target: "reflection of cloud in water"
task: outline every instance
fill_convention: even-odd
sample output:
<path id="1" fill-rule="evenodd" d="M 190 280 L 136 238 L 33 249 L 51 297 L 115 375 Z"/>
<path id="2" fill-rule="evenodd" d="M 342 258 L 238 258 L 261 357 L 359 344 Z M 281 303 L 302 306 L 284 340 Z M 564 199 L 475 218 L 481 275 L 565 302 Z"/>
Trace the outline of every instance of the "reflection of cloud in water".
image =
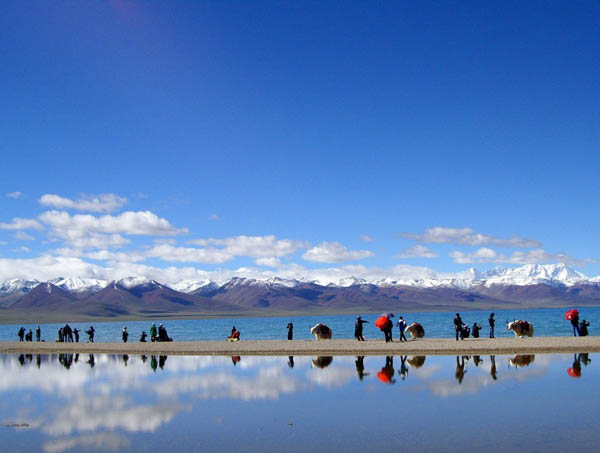
<path id="1" fill-rule="evenodd" d="M 354 368 L 344 367 L 334 365 L 325 369 L 313 368 L 307 371 L 307 379 L 311 382 L 319 386 L 330 388 L 342 387 L 352 380 L 356 378 L 356 372 Z"/>
<path id="2" fill-rule="evenodd" d="M 43 431 L 53 436 L 68 435 L 75 431 L 93 431 L 101 428 L 110 429 L 120 428 L 130 432 L 145 431 L 154 431 L 161 425 L 171 420 L 182 408 L 180 404 L 157 405 L 147 405 L 133 406 L 128 398 L 114 396 L 109 398 L 100 398 L 80 397 L 65 407 L 53 411 L 51 419 L 40 425 Z"/>
<path id="3" fill-rule="evenodd" d="M 485 356 L 485 361 L 476 368 L 471 361 L 465 361 L 465 377 L 460 385 L 456 379 L 439 380 L 428 380 L 428 376 L 420 375 L 426 382 L 412 387 L 413 391 L 428 391 L 432 394 L 439 397 L 448 397 L 466 394 L 475 394 L 487 387 L 492 385 L 496 385 L 500 382 L 517 381 L 522 381 L 540 377 L 545 375 L 550 364 L 559 358 L 555 356 L 545 355 L 536 355 L 535 362 L 537 366 L 530 368 L 522 368 L 509 370 L 503 367 L 508 363 L 510 359 L 505 357 L 496 357 L 497 375 L 497 380 L 494 380 L 490 374 L 492 365 L 489 356 Z M 480 373 L 468 375 L 467 371 L 473 372 L 479 368 Z M 420 374 L 415 370 L 414 375 Z M 422 373 L 423 369 L 417 371 Z"/>
<path id="4" fill-rule="evenodd" d="M 131 443 L 126 437 L 113 433 L 98 433 L 100 434 L 87 435 L 76 437 L 64 438 L 46 442 L 43 446 L 44 451 L 48 453 L 61 453 L 67 450 L 76 448 L 79 451 L 84 451 L 92 449 L 107 451 L 116 451 L 128 447 Z"/>
<path id="5" fill-rule="evenodd" d="M 164 380 L 152 387 L 153 391 L 160 397 L 176 397 L 182 394 L 192 393 L 197 397 L 204 399 L 231 398 L 244 400 L 263 399 L 277 399 L 281 394 L 294 393 L 306 387 L 300 381 L 285 373 L 283 367 L 260 368 L 256 376 L 239 378 L 235 374 L 222 372 L 218 373 L 201 375 L 183 376 Z"/>

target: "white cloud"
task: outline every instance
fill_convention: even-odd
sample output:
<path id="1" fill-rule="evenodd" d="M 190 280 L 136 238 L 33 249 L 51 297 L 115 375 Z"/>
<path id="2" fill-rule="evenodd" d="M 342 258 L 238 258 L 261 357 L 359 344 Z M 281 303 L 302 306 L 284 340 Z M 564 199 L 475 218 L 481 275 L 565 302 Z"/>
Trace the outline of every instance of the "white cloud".
<path id="1" fill-rule="evenodd" d="M 149 211 L 128 211 L 116 216 L 106 215 L 99 217 L 87 214 L 71 215 L 65 211 L 46 211 L 38 218 L 52 228 L 51 237 L 62 239 L 77 248 L 102 248 L 123 246 L 131 241 L 120 234 L 137 235 L 159 235 L 168 236 L 187 231 L 187 229 L 176 229 L 165 219 L 159 217 Z"/>
<path id="2" fill-rule="evenodd" d="M 350 251 L 343 245 L 338 242 L 323 242 L 305 252 L 302 256 L 305 260 L 315 262 L 332 263 L 359 260 L 374 256 L 373 252 L 366 250 L 360 250 Z"/>
<path id="3" fill-rule="evenodd" d="M 84 211 L 104 213 L 112 212 L 125 204 L 127 199 L 114 194 L 89 195 L 85 195 L 77 201 L 54 194 L 45 194 L 39 199 L 39 203 L 45 206 L 61 209 L 72 209 Z"/>
<path id="4" fill-rule="evenodd" d="M 165 261 L 184 262 L 196 262 L 208 264 L 221 264 L 229 261 L 233 259 L 233 255 L 222 249 L 210 248 L 176 247 L 168 244 L 160 244 L 153 247 L 145 253 L 146 256 L 159 258 Z"/>
<path id="5" fill-rule="evenodd" d="M 261 258 L 282 257 L 293 253 L 300 248 L 308 247 L 308 243 L 287 239 L 282 239 L 278 240 L 274 235 L 258 236 L 250 236 L 242 235 L 220 239 L 201 239 L 189 241 L 190 243 L 201 246 L 209 246 L 220 247 L 223 252 L 227 253 L 233 257 L 238 256 L 243 256 L 257 258 Z"/>
<path id="6" fill-rule="evenodd" d="M 11 192 L 6 194 L 6 196 L 7 198 L 16 199 L 20 198 L 22 196 L 22 192 L 16 191 L 15 192 Z"/>
<path id="7" fill-rule="evenodd" d="M 420 245 L 415 246 L 404 250 L 396 257 L 401 258 L 437 258 L 439 255 L 432 250 L 424 246 Z"/>
<path id="8" fill-rule="evenodd" d="M 18 231 L 14 234 L 14 238 L 18 240 L 28 240 L 28 241 L 36 239 L 34 237 L 23 231 Z"/>
<path id="9" fill-rule="evenodd" d="M 359 239 L 364 242 L 371 243 L 375 241 L 376 240 L 372 237 L 368 235 L 364 234 L 363 234 L 359 236 Z"/>
<path id="10" fill-rule="evenodd" d="M 35 219 L 13 218 L 12 222 L 8 223 L 4 223 L 0 222 L 0 230 L 17 230 L 34 229 L 39 231 L 43 230 L 43 226 Z"/>
<path id="11" fill-rule="evenodd" d="M 426 229 L 423 234 L 407 233 L 402 233 L 401 236 L 425 243 L 443 243 L 474 246 L 491 245 L 510 248 L 519 247 L 529 248 L 540 247 L 541 243 L 535 239 L 531 239 L 514 236 L 510 238 L 498 238 L 486 234 L 476 233 L 472 228 L 449 228 L 440 226 Z"/>
<path id="12" fill-rule="evenodd" d="M 214 221 L 219 220 L 219 216 L 216 214 L 214 213 L 210 215 L 208 219 L 211 221 Z"/>
<path id="13" fill-rule="evenodd" d="M 281 262 L 278 258 L 274 257 L 265 257 L 261 258 L 257 258 L 255 261 L 257 265 L 272 267 L 277 267 L 281 266 Z"/>
<path id="14" fill-rule="evenodd" d="M 505 255 L 489 248 L 484 247 L 470 253 L 465 253 L 458 251 L 452 251 L 449 255 L 457 264 L 484 263 L 495 263 L 516 264 L 520 265 L 527 264 L 540 264 L 561 262 L 570 265 L 581 266 L 593 262 L 597 262 L 597 260 L 575 258 L 563 253 L 549 253 L 541 249 L 525 251 L 516 251 L 508 257 Z"/>

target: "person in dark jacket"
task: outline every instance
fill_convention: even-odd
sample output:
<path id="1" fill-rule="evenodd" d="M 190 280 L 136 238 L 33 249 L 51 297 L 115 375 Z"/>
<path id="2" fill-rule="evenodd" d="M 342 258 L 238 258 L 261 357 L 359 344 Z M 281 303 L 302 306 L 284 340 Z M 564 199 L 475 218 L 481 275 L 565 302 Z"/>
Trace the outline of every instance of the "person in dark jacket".
<path id="1" fill-rule="evenodd" d="M 589 335 L 588 328 L 590 325 L 590 323 L 586 320 L 584 319 L 580 324 L 579 328 L 580 334 L 580 336 L 587 336 Z"/>
<path id="2" fill-rule="evenodd" d="M 406 336 L 405 338 L 404 332 L 407 326 L 407 324 L 403 317 L 399 317 L 397 324 L 399 328 L 400 334 L 400 341 L 407 341 Z"/>
<path id="3" fill-rule="evenodd" d="M 33 333 L 31 329 L 29 329 L 29 331 L 25 336 L 25 341 L 31 342 L 33 338 Z"/>
<path id="4" fill-rule="evenodd" d="M 143 331 L 140 338 L 140 342 L 146 342 L 147 333 L 144 331 Z"/>
<path id="5" fill-rule="evenodd" d="M 479 333 L 483 326 L 475 322 L 473 325 L 472 330 L 472 334 L 473 338 L 479 338 Z"/>
<path id="6" fill-rule="evenodd" d="M 385 342 L 393 342 L 392 336 L 393 324 L 392 320 L 390 318 L 394 317 L 393 313 L 389 313 L 385 315 L 388 319 L 388 321 L 383 330 L 384 334 Z"/>
<path id="7" fill-rule="evenodd" d="M 288 332 L 288 337 L 287 335 L 288 340 L 292 340 L 293 338 L 293 323 L 290 321 L 287 326 Z"/>
<path id="8" fill-rule="evenodd" d="M 87 340 L 91 343 L 95 342 L 94 341 L 94 338 L 95 330 L 93 326 L 90 326 L 89 330 L 86 331 L 86 334 L 87 332 L 89 339 Z"/>
<path id="9" fill-rule="evenodd" d="M 495 338 L 494 333 L 495 322 L 494 315 L 495 317 L 494 313 L 491 313 L 489 318 L 488 320 L 490 328 L 490 331 L 489 338 Z"/>
<path id="10" fill-rule="evenodd" d="M 75 328 L 74 330 L 73 328 L 73 332 L 75 339 L 75 340 L 78 344 L 79 340 L 79 335 L 80 329 Z"/>
<path id="11" fill-rule="evenodd" d="M 24 341 L 25 329 L 26 328 L 22 327 L 18 330 L 18 336 L 20 342 Z"/>
<path id="12" fill-rule="evenodd" d="M 363 324 L 365 323 L 369 323 L 369 321 L 364 320 L 359 316 L 358 316 L 355 322 L 355 327 L 354 334 L 355 338 L 359 341 L 365 341 L 365 340 L 363 336 Z"/>
<path id="13" fill-rule="evenodd" d="M 453 321 L 455 329 L 456 337 L 456 341 L 459 341 L 459 335 L 461 340 L 465 339 L 464 338 L 463 329 L 464 324 L 461 318 L 459 313 L 456 313 L 456 315 Z"/>
<path id="14" fill-rule="evenodd" d="M 126 325 L 122 330 L 122 339 L 124 343 L 126 343 L 128 339 L 129 334 L 128 333 Z"/>
<path id="15" fill-rule="evenodd" d="M 39 342 L 41 341 L 41 329 L 39 325 L 37 325 L 36 330 L 36 341 Z"/>

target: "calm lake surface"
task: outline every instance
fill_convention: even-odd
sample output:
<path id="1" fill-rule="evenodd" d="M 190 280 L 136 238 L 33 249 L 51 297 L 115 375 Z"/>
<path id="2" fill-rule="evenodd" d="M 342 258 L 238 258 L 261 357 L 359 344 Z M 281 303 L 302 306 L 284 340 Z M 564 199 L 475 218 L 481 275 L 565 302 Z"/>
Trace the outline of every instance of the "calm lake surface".
<path id="1" fill-rule="evenodd" d="M 600 440 L 597 424 L 600 414 L 600 354 L 580 354 L 519 356 L 339 357 L 299 357 L 131 356 L 74 354 L 65 355 L 0 355 L 0 437 L 3 452 L 35 451 L 54 452 L 79 451 L 309 451 L 317 449 L 336 451 L 553 451 L 597 451 Z"/>
<path id="2" fill-rule="evenodd" d="M 230 334 L 232 325 L 242 332 L 242 340 L 287 339 L 287 322 L 294 322 L 294 339 L 310 339 L 310 328 L 321 321 L 331 327 L 335 338 L 353 338 L 355 315 L 331 315 L 325 316 L 201 319 L 163 321 L 169 335 L 176 341 L 218 340 L 223 339 Z M 496 337 L 508 337 L 514 335 L 505 329 L 505 320 L 523 319 L 533 323 L 535 330 L 535 336 L 562 336 L 573 335 L 570 323 L 564 319 L 565 308 L 558 309 L 508 310 L 496 310 Z M 425 327 L 426 337 L 434 338 L 455 337 L 453 324 L 454 312 L 439 312 L 437 313 L 396 313 L 395 321 L 402 315 L 408 323 L 419 322 Z M 122 327 L 126 325 L 130 334 L 129 341 L 139 341 L 142 331 L 149 332 L 151 321 L 128 321 L 124 322 L 94 322 L 95 342 L 108 342 L 121 341 Z M 471 311 L 461 313 L 463 321 L 471 326 L 475 321 L 483 326 L 481 336 L 489 336 L 488 320 L 489 312 Z M 579 308 L 581 319 L 586 319 L 592 323 L 589 329 L 590 335 L 598 335 L 600 331 L 600 307 Z M 371 322 L 364 327 L 365 338 L 383 338 L 383 334 L 374 325 L 378 314 L 362 314 L 363 318 Z M 18 340 L 17 333 L 20 325 L 0 325 L 0 341 Z M 64 324 L 41 324 L 42 338 L 46 341 L 56 341 L 58 329 Z M 87 341 L 87 336 L 84 332 L 89 329 L 90 323 L 70 323 L 70 327 L 81 329 L 80 341 Z M 35 324 L 22 324 L 27 330 L 32 329 L 35 338 Z M 394 339 L 398 334 L 398 328 L 393 331 Z M 156 320 L 156 326 L 162 321 Z"/>

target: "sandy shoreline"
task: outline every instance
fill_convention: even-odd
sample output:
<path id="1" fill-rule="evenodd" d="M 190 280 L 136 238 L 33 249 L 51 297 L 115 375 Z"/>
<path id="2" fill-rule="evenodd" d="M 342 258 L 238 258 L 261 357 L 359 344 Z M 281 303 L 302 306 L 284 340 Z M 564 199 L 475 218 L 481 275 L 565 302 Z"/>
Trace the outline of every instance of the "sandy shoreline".
<path id="1" fill-rule="evenodd" d="M 404 343 L 396 342 L 386 344 L 383 340 L 371 340 L 363 342 L 348 339 L 323 341 L 309 340 L 257 340 L 235 342 L 219 341 L 180 342 L 164 343 L 106 343 L 0 342 L 0 354 L 11 354 L 88 353 L 172 355 L 370 355 L 399 355 L 516 354 L 600 352 L 600 337 L 589 336 L 587 337 L 558 337 L 479 339 L 468 339 L 458 342 L 453 339 L 432 339 L 412 340 Z"/>

